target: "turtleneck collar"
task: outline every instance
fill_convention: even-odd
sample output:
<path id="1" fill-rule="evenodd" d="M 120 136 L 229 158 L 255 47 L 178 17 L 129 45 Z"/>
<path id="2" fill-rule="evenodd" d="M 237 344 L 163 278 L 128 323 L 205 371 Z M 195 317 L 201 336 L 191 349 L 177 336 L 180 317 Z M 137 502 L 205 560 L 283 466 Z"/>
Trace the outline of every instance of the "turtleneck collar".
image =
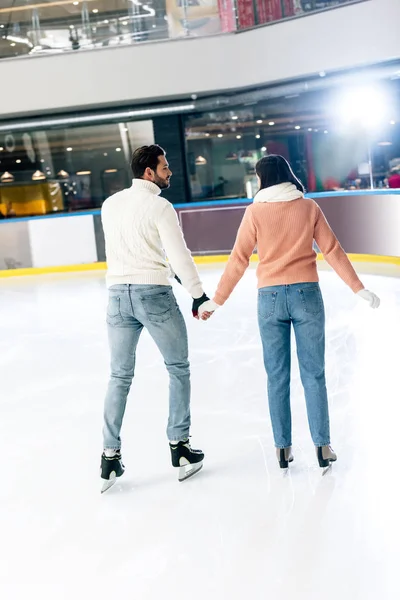
<path id="1" fill-rule="evenodd" d="M 132 180 L 132 188 L 133 190 L 142 191 L 146 190 L 155 195 L 159 195 L 161 194 L 161 190 L 157 185 L 152 182 L 145 180 L 136 178 Z"/>

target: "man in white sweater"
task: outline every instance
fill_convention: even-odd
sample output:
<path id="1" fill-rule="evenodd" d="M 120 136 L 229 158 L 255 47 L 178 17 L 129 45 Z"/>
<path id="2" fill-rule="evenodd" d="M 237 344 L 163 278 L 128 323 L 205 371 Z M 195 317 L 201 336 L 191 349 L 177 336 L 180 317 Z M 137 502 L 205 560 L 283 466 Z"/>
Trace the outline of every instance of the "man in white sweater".
<path id="1" fill-rule="evenodd" d="M 198 307 L 208 299 L 203 290 L 198 272 L 186 244 L 173 206 L 160 196 L 161 190 L 169 187 L 172 174 L 163 149 L 156 145 L 140 147 L 134 152 L 131 165 L 134 177 L 132 187 L 117 193 L 106 200 L 102 208 L 102 222 L 105 238 L 108 271 L 106 279 L 109 290 L 107 321 L 111 360 L 111 376 L 105 401 L 104 416 L 104 449 L 101 462 L 101 476 L 104 480 L 103 491 L 109 488 L 124 471 L 121 455 L 121 441 L 120 434 L 127 398 L 134 374 L 136 349 L 143 328 L 147 329 L 160 350 L 170 377 L 170 407 L 167 431 L 173 466 L 180 467 L 179 479 L 183 480 L 201 469 L 204 453 L 191 448 L 189 442 L 190 414 L 190 374 L 188 358 L 188 342 L 185 322 L 175 299 L 169 279 L 176 273 L 176 277 L 193 297 L 193 316 L 198 317 Z"/>

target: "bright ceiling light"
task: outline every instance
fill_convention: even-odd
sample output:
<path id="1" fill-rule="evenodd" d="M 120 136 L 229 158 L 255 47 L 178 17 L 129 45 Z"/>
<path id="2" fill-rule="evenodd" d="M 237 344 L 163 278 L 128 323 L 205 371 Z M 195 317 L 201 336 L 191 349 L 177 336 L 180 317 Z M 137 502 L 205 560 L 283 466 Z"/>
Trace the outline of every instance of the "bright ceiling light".
<path id="1" fill-rule="evenodd" d="M 390 125 L 394 125 L 397 123 L 393 120 L 391 120 L 390 123 Z"/>
<path id="2" fill-rule="evenodd" d="M 94 9 L 91 11 L 95 14 L 96 14 L 100 11 L 98 9 Z"/>
<path id="3" fill-rule="evenodd" d="M 335 103 L 334 111 L 342 124 L 353 127 L 358 126 L 367 129 L 373 129 L 388 121 L 389 101 L 383 91 L 375 88 L 354 88 L 345 92 L 343 96 L 336 98 Z"/>
<path id="4" fill-rule="evenodd" d="M 116 150 L 116 152 L 121 152 L 121 148 L 119 147 L 117 147 Z"/>
<path id="5" fill-rule="evenodd" d="M 262 124 L 263 122 L 260 118 L 258 121 L 257 119 L 257 124 Z"/>
<path id="6" fill-rule="evenodd" d="M 223 137 L 223 134 L 219 133 L 221 134 L 217 134 L 219 135 L 216 137 L 221 138 Z"/>
<path id="7" fill-rule="evenodd" d="M 236 137 L 238 140 L 242 138 L 242 136 L 241 135 L 237 135 Z"/>
<path id="8" fill-rule="evenodd" d="M 269 124 L 269 126 L 274 126 L 275 124 L 275 122 L 271 121 L 267 124 Z"/>
<path id="9" fill-rule="evenodd" d="M 74 149 L 71 147 L 67 147 L 66 150 L 68 152 L 70 152 Z"/>
<path id="10" fill-rule="evenodd" d="M 261 149 L 261 151 L 266 152 L 267 150 L 267 149 L 264 145 Z"/>
<path id="11" fill-rule="evenodd" d="M 238 116 L 237 115 L 233 115 L 235 116 L 232 116 L 232 120 L 238 120 Z"/>
<path id="12" fill-rule="evenodd" d="M 22 162 L 21 159 L 17 159 L 16 162 L 18 164 L 20 164 Z"/>
<path id="13" fill-rule="evenodd" d="M 255 139 L 260 139 L 261 137 L 260 133 L 259 135 L 258 133 L 255 137 L 257 138 Z"/>
<path id="14" fill-rule="evenodd" d="M 298 124 L 296 127 L 295 125 L 295 130 L 300 130 L 301 128 Z"/>

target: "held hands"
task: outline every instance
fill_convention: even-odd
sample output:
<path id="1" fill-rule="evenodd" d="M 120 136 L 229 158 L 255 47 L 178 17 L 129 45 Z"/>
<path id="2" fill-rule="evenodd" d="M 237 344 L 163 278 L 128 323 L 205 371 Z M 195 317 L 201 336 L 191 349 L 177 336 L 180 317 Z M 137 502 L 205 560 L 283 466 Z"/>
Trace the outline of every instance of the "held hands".
<path id="1" fill-rule="evenodd" d="M 220 306 L 212 300 L 209 300 L 200 306 L 199 313 L 200 319 L 205 321 L 209 319 L 212 315 Z"/>
<path id="2" fill-rule="evenodd" d="M 379 297 L 369 290 L 364 289 L 358 292 L 357 291 L 357 295 L 361 297 L 363 299 L 368 302 L 371 308 L 378 308 L 380 304 L 380 300 Z"/>
<path id="3" fill-rule="evenodd" d="M 204 293 L 203 294 L 200 298 L 196 298 L 198 299 L 193 298 L 192 310 L 192 314 L 194 318 L 199 319 L 199 311 L 200 307 L 207 303 L 209 300 L 208 296 Z"/>

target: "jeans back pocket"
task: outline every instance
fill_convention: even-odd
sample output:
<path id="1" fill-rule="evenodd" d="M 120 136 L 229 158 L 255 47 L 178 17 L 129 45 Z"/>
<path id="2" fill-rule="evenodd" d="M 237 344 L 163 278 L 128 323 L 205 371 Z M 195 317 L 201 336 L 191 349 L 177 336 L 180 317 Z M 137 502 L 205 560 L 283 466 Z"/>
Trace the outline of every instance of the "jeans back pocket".
<path id="1" fill-rule="evenodd" d="M 276 303 L 277 293 L 276 291 L 259 291 L 258 298 L 258 317 L 262 319 L 268 319 L 274 314 L 275 310 Z"/>
<path id="2" fill-rule="evenodd" d="M 107 312 L 107 316 L 106 320 L 109 325 L 114 326 L 120 324 L 123 320 L 121 313 L 120 306 L 120 297 L 116 295 L 110 294 L 108 303 Z"/>
<path id="3" fill-rule="evenodd" d="M 300 289 L 299 288 L 298 292 L 300 296 L 304 312 L 314 315 L 318 315 L 322 311 L 323 307 L 323 303 L 322 296 L 319 286 L 312 287 Z"/>
<path id="4" fill-rule="evenodd" d="M 147 317 L 150 322 L 164 322 L 171 317 L 171 299 L 169 291 L 163 291 L 142 296 L 141 298 L 141 302 Z"/>

